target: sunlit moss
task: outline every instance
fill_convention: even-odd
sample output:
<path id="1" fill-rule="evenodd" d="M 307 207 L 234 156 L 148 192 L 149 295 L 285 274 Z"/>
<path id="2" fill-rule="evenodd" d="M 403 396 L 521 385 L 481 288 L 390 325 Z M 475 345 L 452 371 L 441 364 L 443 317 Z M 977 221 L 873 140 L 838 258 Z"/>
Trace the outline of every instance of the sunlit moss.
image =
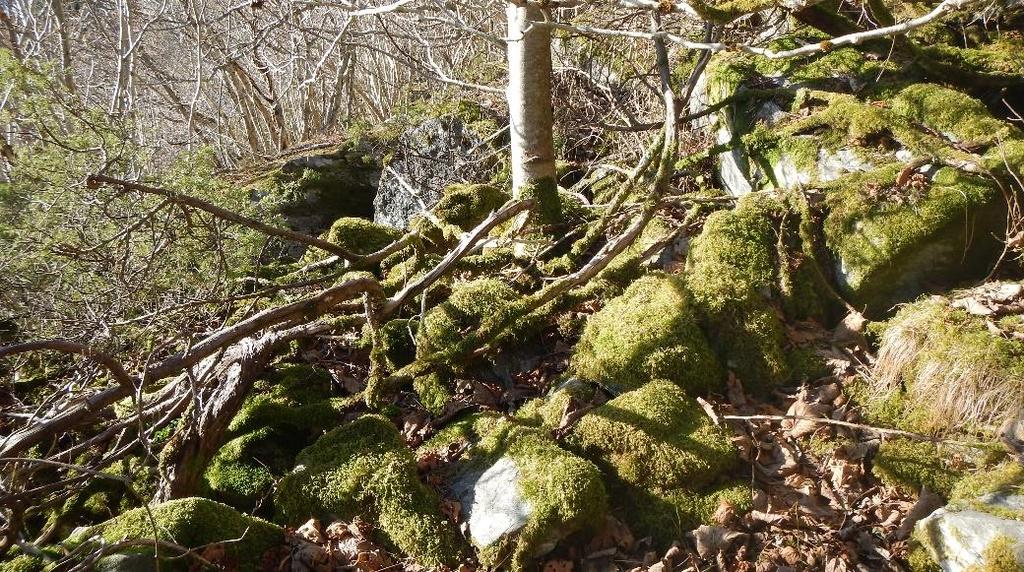
<path id="1" fill-rule="evenodd" d="M 503 457 L 508 457 L 515 463 L 519 476 L 516 485 L 531 507 L 528 523 L 517 533 L 508 535 L 479 551 L 479 560 L 486 566 L 522 571 L 539 549 L 575 532 L 592 529 L 603 520 L 607 504 L 606 494 L 599 471 L 593 464 L 558 447 L 546 431 L 495 415 L 482 414 L 469 417 L 447 427 L 424 445 L 420 451 L 445 450 L 451 443 L 462 441 L 471 445 L 462 458 L 466 470 L 484 470 Z"/>
<path id="2" fill-rule="evenodd" d="M 280 520 L 294 525 L 313 517 L 331 517 L 349 520 L 360 514 L 376 524 L 380 540 L 426 566 L 452 566 L 463 551 L 462 543 L 452 525 L 440 513 L 440 498 L 417 478 L 415 461 L 396 428 L 383 416 L 367 415 L 330 431 L 296 457 L 297 469 L 279 483 L 275 498 Z"/>
<path id="3" fill-rule="evenodd" d="M 675 277 L 650 275 L 634 282 L 621 296 L 610 301 L 604 308 L 589 319 L 572 359 L 573 370 L 581 378 L 606 385 L 618 391 L 634 389 L 656 378 L 667 379 L 693 392 L 704 393 L 718 388 L 724 377 L 721 367 L 697 324 L 691 297 L 681 280 Z"/>
<path id="4" fill-rule="evenodd" d="M 192 497 L 174 500 L 144 508 L 133 509 L 118 516 L 111 520 L 76 533 L 69 541 L 73 544 L 85 541 L 95 536 L 101 536 L 108 544 L 126 539 L 140 539 L 157 538 L 192 548 L 223 541 L 227 555 L 237 561 L 238 569 L 244 571 L 260 570 L 262 556 L 266 551 L 284 543 L 284 533 L 281 528 L 263 520 L 240 513 L 228 506 L 204 498 Z M 144 552 L 153 553 L 154 547 L 141 544 L 132 548 L 132 552 Z M 161 554 L 168 557 L 167 548 L 161 548 Z"/>

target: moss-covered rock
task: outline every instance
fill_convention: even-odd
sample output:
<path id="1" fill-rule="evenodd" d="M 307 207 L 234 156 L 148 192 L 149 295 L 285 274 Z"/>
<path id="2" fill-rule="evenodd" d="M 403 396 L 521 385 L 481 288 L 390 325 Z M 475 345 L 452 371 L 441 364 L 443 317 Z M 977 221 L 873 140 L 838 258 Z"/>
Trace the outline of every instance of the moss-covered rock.
<path id="1" fill-rule="evenodd" d="M 366 255 L 381 250 L 402 236 L 401 231 L 390 227 L 378 224 L 364 218 L 350 217 L 343 217 L 336 220 L 322 238 L 356 254 Z M 307 254 L 305 260 L 312 262 L 328 255 L 322 251 L 313 247 Z"/>
<path id="2" fill-rule="evenodd" d="M 204 474 L 204 494 L 243 510 L 252 510 L 270 496 L 275 480 L 288 471 L 296 454 L 327 430 L 337 425 L 347 404 L 345 398 L 331 398 L 330 373 L 306 366 L 285 364 L 255 383 L 253 391 L 229 426 L 226 435 L 227 440 L 211 461 Z"/>
<path id="3" fill-rule="evenodd" d="M 390 547 L 411 557 L 422 565 L 435 567 L 457 563 L 463 549 L 461 541 L 452 524 L 442 516 L 438 496 L 418 479 L 415 461 L 394 425 L 384 417 L 368 414 L 329 432 L 296 457 L 297 468 L 279 483 L 275 498 L 280 520 L 292 524 L 299 524 L 312 516 L 348 520 L 360 515 L 376 525 L 380 540 Z"/>
<path id="4" fill-rule="evenodd" d="M 233 561 L 238 570 L 247 571 L 260 570 L 261 558 L 265 552 L 284 543 L 284 531 L 279 527 L 261 519 L 243 514 L 228 506 L 203 498 L 192 497 L 174 500 L 144 508 L 138 508 L 124 513 L 106 522 L 77 533 L 67 542 L 77 544 L 98 536 L 108 543 L 118 542 L 125 539 L 145 539 L 156 538 L 192 548 L 214 543 L 228 541 L 224 545 L 227 557 Z M 154 548 L 141 544 L 131 548 L 131 552 L 153 554 Z M 167 548 L 161 548 L 161 557 L 168 557 Z"/>
<path id="5" fill-rule="evenodd" d="M 697 323 L 692 299 L 682 280 L 676 277 L 649 275 L 635 282 L 620 296 L 611 300 L 602 310 L 590 317 L 572 359 L 573 370 L 580 378 L 602 384 L 618 392 L 635 389 L 654 379 L 668 379 L 689 391 L 701 394 L 718 389 L 724 378 L 722 369 Z"/>
<path id="6" fill-rule="evenodd" d="M 444 429 L 421 448 L 421 452 L 445 450 L 454 442 L 466 442 L 469 446 L 452 475 L 452 488 L 460 495 L 480 561 L 484 566 L 523 570 L 532 558 L 550 551 L 558 541 L 573 533 L 591 529 L 603 521 L 607 503 L 606 493 L 598 470 L 593 464 L 558 447 L 546 431 L 495 415 L 479 414 L 460 421 Z M 494 495 L 505 499 L 494 503 Z"/>
<path id="7" fill-rule="evenodd" d="M 959 430 L 985 431 L 987 427 L 997 426 L 1018 410 L 1024 386 L 1024 344 L 1010 335 L 1017 330 L 1018 316 L 1006 314 L 993 322 L 988 316 L 971 314 L 963 307 L 969 304 L 1021 292 L 1021 286 L 1014 283 L 994 283 L 955 293 L 949 297 L 930 297 L 905 306 L 890 320 L 882 326 L 877 365 L 873 378 L 876 382 L 870 390 L 869 408 L 891 409 L 889 417 L 918 421 L 912 430 L 931 432 Z"/>
<path id="8" fill-rule="evenodd" d="M 487 278 L 455 284 L 451 296 L 443 303 L 433 308 L 425 315 L 417 335 L 417 355 L 423 356 L 449 348 L 462 340 L 465 334 L 478 327 L 484 319 L 499 315 L 509 310 L 511 304 L 520 297 L 506 282 L 492 278 Z"/>
<path id="9" fill-rule="evenodd" d="M 777 200 L 759 195 L 742 198 L 734 210 L 716 212 L 707 218 L 703 232 L 693 242 L 686 269 L 686 282 L 704 319 L 712 346 L 727 367 L 735 372 L 748 390 L 762 392 L 788 378 L 790 372 L 783 346 L 785 341 L 781 318 L 768 301 L 779 300 L 778 273 L 787 269 L 778 262 L 778 227 L 784 208 Z"/>
<path id="10" fill-rule="evenodd" d="M 840 286 L 858 307 L 867 307 L 870 313 L 883 314 L 895 303 L 908 300 L 937 286 L 946 285 L 985 274 L 999 251 L 993 230 L 1002 228 L 1005 222 L 1001 196 L 993 183 L 981 177 L 946 168 L 937 169 L 919 196 L 895 188 L 895 182 L 903 167 L 900 163 L 892 163 L 868 173 L 853 175 L 836 181 L 828 188 L 826 202 L 830 212 L 824 226 L 826 240 L 836 259 L 836 275 Z"/>
<path id="11" fill-rule="evenodd" d="M 320 153 L 295 156 L 286 160 L 273 170 L 267 172 L 251 186 L 252 194 L 263 203 L 282 215 L 292 229 L 315 235 L 325 232 L 332 223 L 340 217 L 357 217 L 368 218 L 373 216 L 373 202 L 381 172 L 380 162 L 371 144 L 348 141 L 331 150 Z"/>
<path id="12" fill-rule="evenodd" d="M 664 380 L 656 380 L 616 398 L 586 414 L 566 438 L 567 445 L 599 466 L 608 477 L 612 490 L 622 494 L 625 519 L 641 534 L 653 536 L 659 543 L 667 545 L 701 523 L 709 523 L 721 500 L 727 501 L 740 510 L 750 506 L 750 490 L 742 483 L 732 482 L 730 473 L 739 463 L 739 457 L 728 436 L 710 420 L 697 403 L 675 384 Z"/>

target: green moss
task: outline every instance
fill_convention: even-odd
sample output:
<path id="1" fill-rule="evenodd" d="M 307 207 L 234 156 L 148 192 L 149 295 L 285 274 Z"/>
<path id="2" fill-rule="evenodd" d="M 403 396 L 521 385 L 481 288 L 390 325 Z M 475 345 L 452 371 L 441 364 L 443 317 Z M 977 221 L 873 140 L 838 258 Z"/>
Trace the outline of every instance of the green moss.
<path id="1" fill-rule="evenodd" d="M 413 387 L 422 405 L 430 412 L 436 415 L 440 415 L 453 396 L 451 373 L 444 371 L 434 371 L 428 374 L 416 377 L 413 382 Z"/>
<path id="2" fill-rule="evenodd" d="M 951 492 L 951 504 L 956 507 L 986 512 L 1002 518 L 1024 521 L 1024 510 L 1016 510 L 986 502 L 988 496 L 1008 496 L 1024 494 L 1024 466 L 1012 460 L 991 468 L 980 470 L 958 481 Z"/>
<path id="3" fill-rule="evenodd" d="M 42 572 L 45 565 L 43 559 L 37 556 L 25 554 L 20 554 L 10 559 L 0 562 L 0 572 Z"/>
<path id="4" fill-rule="evenodd" d="M 595 388 L 589 384 L 573 378 L 553 389 L 549 395 L 531 400 L 522 406 L 516 413 L 516 418 L 526 423 L 543 427 L 549 430 L 553 430 L 559 426 L 564 412 L 571 399 L 575 398 L 582 402 L 589 402 L 594 394 Z"/>
<path id="5" fill-rule="evenodd" d="M 517 467 L 519 491 L 532 507 L 528 523 L 516 534 L 508 535 L 479 551 L 479 560 L 485 566 L 522 571 L 541 546 L 547 546 L 574 532 L 590 530 L 603 521 L 607 503 L 606 493 L 598 470 L 593 464 L 558 447 L 551 438 L 549 432 L 492 414 L 477 414 L 459 421 L 443 429 L 422 447 L 420 452 L 445 450 L 453 442 L 464 442 L 471 445 L 463 456 L 461 470 L 468 473 L 481 472 L 503 457 L 511 459 Z"/>
<path id="6" fill-rule="evenodd" d="M 958 91 L 935 84 L 915 84 L 902 89 L 892 101 L 892 110 L 898 114 L 940 133 L 950 135 L 958 142 L 986 143 L 1019 137 L 1021 132 L 1010 125 L 992 117 L 982 102 Z"/>
<path id="7" fill-rule="evenodd" d="M 749 391 L 762 392 L 788 378 L 790 373 L 783 347 L 785 340 L 781 321 L 776 310 L 770 306 L 769 300 L 779 298 L 780 290 L 777 270 L 782 268 L 777 259 L 779 222 L 785 207 L 776 199 L 760 195 L 749 195 L 740 200 L 734 210 L 717 212 L 708 217 L 701 235 L 694 240 L 687 262 L 686 283 L 693 293 L 697 308 L 702 312 L 712 346 L 728 368 L 734 371 Z"/>
<path id="8" fill-rule="evenodd" d="M 626 520 L 636 533 L 653 536 L 659 546 L 667 546 L 701 523 L 709 523 L 721 500 L 729 502 L 741 512 L 750 507 L 751 499 L 748 487 L 741 482 L 721 482 L 740 462 L 728 436 L 710 420 L 697 403 L 675 384 L 657 379 L 638 389 L 624 394 L 586 414 L 565 439 L 569 447 L 595 462 L 608 477 L 616 497 L 623 499 Z"/>
<path id="9" fill-rule="evenodd" d="M 388 372 L 393 372 L 410 363 L 415 359 L 416 350 L 415 341 L 415 336 L 418 329 L 418 321 L 410 319 L 396 319 L 387 322 L 377 330 L 377 344 L 372 350 L 374 361 L 384 366 Z"/>
<path id="10" fill-rule="evenodd" d="M 883 443 L 874 459 L 873 474 L 887 485 L 900 487 L 908 492 L 916 494 L 926 485 L 931 491 L 948 498 L 957 480 L 963 476 L 962 470 L 954 469 L 943 456 L 941 451 L 934 443 L 898 438 Z"/>
<path id="11" fill-rule="evenodd" d="M 1020 404 L 1018 397 L 1024 389 L 1024 343 L 1002 335 L 993 335 L 986 320 L 950 306 L 950 299 L 932 296 L 904 306 L 882 329 L 877 374 L 885 384 L 882 392 L 876 388 L 874 401 L 881 401 L 880 406 L 868 401 L 870 409 L 882 408 L 886 416 L 896 419 L 905 418 L 904 426 L 915 421 L 911 430 L 929 432 L 958 431 L 986 433 L 987 427 L 1001 423 L 1007 416 L 1015 413 Z"/>
<path id="12" fill-rule="evenodd" d="M 825 200 L 830 212 L 824 224 L 825 240 L 838 259 L 842 287 L 855 305 L 868 307 L 869 312 L 883 312 L 895 303 L 912 298 L 932 284 L 948 283 L 987 271 L 989 262 L 999 246 L 985 229 L 1003 227 L 1001 199 L 992 183 L 980 177 L 948 168 L 939 169 L 920 198 L 913 201 L 892 201 L 873 196 L 866 190 L 875 189 L 882 194 L 892 187 L 903 165 L 896 163 L 868 172 L 849 175 L 829 185 Z"/>
<path id="13" fill-rule="evenodd" d="M 276 495 L 276 505 L 281 519 L 295 525 L 312 516 L 341 518 L 348 521 L 359 514 L 376 524 L 380 540 L 426 566 L 451 565 L 458 560 L 462 547 L 454 527 L 440 514 L 440 500 L 434 492 L 418 480 L 414 458 L 405 445 L 397 429 L 384 416 L 366 415 L 329 432 L 297 456 L 298 469 L 281 480 Z"/>
<path id="14" fill-rule="evenodd" d="M 459 184 L 448 187 L 444 192 L 443 196 L 432 211 L 440 220 L 466 231 L 470 230 L 484 220 L 492 212 L 504 205 L 510 198 L 509 193 L 495 186 L 486 184 Z"/>
<path id="15" fill-rule="evenodd" d="M 443 303 L 431 309 L 425 316 L 417 334 L 417 348 L 418 356 L 424 356 L 447 349 L 461 341 L 467 333 L 478 327 L 484 319 L 500 315 L 508 311 L 519 296 L 506 282 L 491 278 L 457 283 L 453 288 L 451 296 Z"/>
<path id="16" fill-rule="evenodd" d="M 204 494 L 243 510 L 252 510 L 270 495 L 275 479 L 289 470 L 295 455 L 324 431 L 338 424 L 348 403 L 344 398 L 331 398 L 331 375 L 325 370 L 299 365 L 283 364 L 255 383 L 254 392 L 248 397 L 228 428 L 227 441 L 214 457 L 204 473 Z"/>
<path id="17" fill-rule="evenodd" d="M 555 178 L 550 178 L 531 182 L 520 189 L 516 199 L 523 200 L 531 199 L 535 201 L 531 216 L 536 223 L 543 225 L 563 222 L 561 202 L 557 184 Z"/>
<path id="18" fill-rule="evenodd" d="M 635 389 L 656 378 L 668 379 L 691 391 L 705 393 L 719 388 L 724 375 L 695 319 L 692 299 L 681 280 L 676 277 L 651 275 L 634 282 L 620 297 L 612 299 L 604 308 L 589 319 L 572 359 L 573 370 L 581 378 L 603 384 L 617 391 Z"/>
<path id="19" fill-rule="evenodd" d="M 381 250 L 402 236 L 402 232 L 394 228 L 378 224 L 364 218 L 348 217 L 343 217 L 336 220 L 322 238 L 347 250 L 356 254 L 369 254 Z M 327 255 L 324 252 L 314 248 L 306 255 L 305 259 L 316 260 Z"/>
<path id="20" fill-rule="evenodd" d="M 752 497 L 749 483 L 739 480 L 712 486 L 700 492 L 683 489 L 676 489 L 657 494 L 637 489 L 627 489 L 622 493 L 623 505 L 623 518 L 630 526 L 635 535 L 651 537 L 655 545 L 661 549 L 668 547 L 702 524 L 715 525 L 714 516 L 721 503 L 726 502 L 734 508 L 737 514 L 744 514 L 752 508 Z"/>
<path id="21" fill-rule="evenodd" d="M 284 543 L 284 533 L 281 528 L 263 520 L 240 513 L 228 506 L 204 498 L 190 497 L 132 510 L 122 514 L 102 524 L 91 527 L 73 536 L 68 542 L 76 544 L 100 535 L 106 542 L 117 542 L 124 539 L 139 539 L 156 538 L 173 542 L 187 547 L 196 547 L 212 543 L 242 538 L 236 542 L 226 542 L 224 546 L 228 557 L 235 559 L 239 570 L 248 571 L 259 570 L 263 553 Z M 141 545 L 133 548 L 133 552 L 154 550 Z M 167 555 L 167 549 L 161 549 L 161 553 Z"/>
<path id="22" fill-rule="evenodd" d="M 738 457 L 727 435 L 710 420 L 697 403 L 675 384 L 664 380 L 655 380 L 638 389 L 626 393 L 588 413 L 580 420 L 567 439 L 567 443 L 623 482 L 650 491 L 662 491 L 679 488 L 699 489 L 736 465 Z"/>
<path id="23" fill-rule="evenodd" d="M 925 547 L 915 540 L 911 540 L 907 558 L 907 563 L 911 572 L 942 572 L 942 569 L 932 558 Z"/>
<path id="24" fill-rule="evenodd" d="M 972 567 L 967 572 L 1024 572 L 1024 564 L 1017 560 L 1017 546 L 1013 539 L 1001 534 L 987 546 L 982 553 L 983 565 Z"/>

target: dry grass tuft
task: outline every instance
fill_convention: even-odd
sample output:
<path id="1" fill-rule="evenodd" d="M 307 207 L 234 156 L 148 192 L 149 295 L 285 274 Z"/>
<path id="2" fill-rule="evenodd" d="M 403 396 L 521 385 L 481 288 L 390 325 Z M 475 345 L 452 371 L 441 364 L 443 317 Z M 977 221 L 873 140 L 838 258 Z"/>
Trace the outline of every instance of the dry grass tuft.
<path id="1" fill-rule="evenodd" d="M 976 292 L 970 290 L 956 293 L 952 298 L 935 296 L 904 307 L 887 325 L 882 335 L 873 377 L 874 400 L 904 399 L 905 403 L 895 411 L 903 420 L 914 419 L 918 429 L 938 433 L 960 430 L 991 432 L 1021 407 L 1024 400 L 1024 344 L 1009 325 L 1019 322 L 1020 314 L 1001 314 L 997 309 L 983 316 L 964 308 L 963 300 Z"/>

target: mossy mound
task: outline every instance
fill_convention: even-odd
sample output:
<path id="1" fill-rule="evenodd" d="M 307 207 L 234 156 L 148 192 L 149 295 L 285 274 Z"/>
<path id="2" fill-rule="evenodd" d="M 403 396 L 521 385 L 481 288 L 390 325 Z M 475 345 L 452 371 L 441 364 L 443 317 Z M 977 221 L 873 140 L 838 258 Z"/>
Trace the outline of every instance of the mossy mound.
<path id="1" fill-rule="evenodd" d="M 352 217 L 341 217 L 334 222 L 323 238 L 354 253 L 365 255 L 381 250 L 402 236 L 402 232 L 396 229 L 375 223 L 367 219 Z"/>
<path id="2" fill-rule="evenodd" d="M 248 571 L 260 570 L 262 556 L 268 550 L 283 544 L 285 540 L 284 531 L 279 527 L 261 519 L 243 514 L 228 506 L 205 498 L 192 497 L 174 500 L 144 508 L 138 508 L 124 513 L 106 522 L 89 528 L 74 535 L 68 542 L 77 545 L 99 535 L 107 544 L 127 539 L 147 539 L 156 538 L 191 548 L 224 541 L 226 556 L 235 564 L 237 570 Z M 154 554 L 154 548 L 141 544 L 130 549 L 132 553 Z M 165 557 L 168 549 L 160 548 L 161 555 Z"/>
<path id="3" fill-rule="evenodd" d="M 0 572 L 40 572 L 44 570 L 45 564 L 44 560 L 37 556 L 25 554 L 19 554 L 9 559 L 0 562 Z"/>
<path id="4" fill-rule="evenodd" d="M 722 369 L 697 323 L 692 299 L 682 280 L 671 276 L 648 275 L 630 285 L 622 295 L 611 300 L 602 310 L 590 317 L 572 359 L 573 370 L 580 378 L 602 384 L 617 392 L 633 390 L 653 379 L 668 379 L 691 392 L 702 394 L 718 389 L 724 378 Z"/>
<path id="5" fill-rule="evenodd" d="M 478 547 L 479 560 L 484 566 L 523 570 L 532 558 L 548 552 L 557 541 L 573 533 L 590 530 L 603 521 L 607 505 L 607 498 L 600 472 L 592 463 L 558 447 L 546 431 L 495 415 L 477 414 L 457 422 L 441 431 L 421 448 L 421 452 L 446 450 L 451 443 L 464 442 L 470 444 L 452 478 L 467 475 L 479 475 L 503 459 L 510 460 L 516 468 L 517 478 L 502 485 L 516 490 L 528 504 L 528 519 L 518 531 L 510 531 L 486 546 Z M 473 518 L 470 514 L 471 530 Z"/>
<path id="6" fill-rule="evenodd" d="M 785 305 L 794 292 L 811 298 L 818 290 L 807 276 L 791 274 L 792 266 L 779 256 L 787 256 L 785 244 L 781 249 L 779 235 L 789 233 L 783 221 L 789 210 L 776 198 L 760 195 L 750 195 L 741 199 L 734 210 L 716 212 L 708 217 L 702 232 L 693 242 L 686 266 L 686 283 L 692 293 L 712 346 L 727 368 L 733 370 L 748 390 L 763 394 L 773 386 L 788 379 L 792 371 L 784 349 L 785 339 L 779 308 Z M 790 295 L 786 297 L 782 285 L 787 285 Z"/>
<path id="7" fill-rule="evenodd" d="M 279 482 L 275 502 L 281 521 L 296 525 L 311 517 L 349 521 L 359 515 L 376 525 L 380 541 L 428 567 L 451 566 L 458 561 L 464 547 L 452 524 L 441 516 L 439 497 L 418 479 L 415 460 L 392 423 L 382 416 L 367 415 L 328 432 L 296 457 L 297 469 Z"/>
<path id="8" fill-rule="evenodd" d="M 462 340 L 465 334 L 480 326 L 484 319 L 490 319 L 508 311 L 513 303 L 519 298 L 519 294 L 504 281 L 490 278 L 457 283 L 453 288 L 450 296 L 446 301 L 431 309 L 424 317 L 417 335 L 417 355 L 424 356 L 450 348 Z"/>
<path id="9" fill-rule="evenodd" d="M 567 445 L 599 466 L 609 478 L 613 490 L 617 489 L 625 493 L 625 517 L 641 534 L 654 536 L 659 542 L 668 543 L 700 524 L 709 522 L 720 501 L 725 499 L 740 509 L 750 505 L 749 489 L 741 484 L 722 482 L 739 463 L 739 457 L 726 433 L 713 424 L 697 403 L 675 384 L 664 380 L 656 380 L 616 398 L 586 414 L 566 438 Z"/>
<path id="10" fill-rule="evenodd" d="M 450 186 L 445 190 L 442 198 L 432 210 L 436 217 L 446 223 L 467 231 L 475 227 L 486 218 L 492 212 L 504 205 L 512 196 L 506 191 L 490 184 L 460 184 Z"/>
<path id="11" fill-rule="evenodd" d="M 887 403 L 892 418 L 919 420 L 914 430 L 932 432 L 959 430 L 985 431 L 986 427 L 997 426 L 1019 409 L 1024 388 L 1024 344 L 1011 335 L 1020 328 L 1020 316 L 1013 313 L 994 318 L 970 313 L 963 307 L 974 303 L 983 304 L 985 300 L 1002 292 L 1019 292 L 1021 286 L 1014 283 L 995 283 L 956 293 L 949 297 L 930 297 L 905 306 L 890 320 L 879 328 L 881 332 L 877 364 L 873 377 L 877 382 L 870 390 L 874 397 L 868 404 Z"/>
<path id="12" fill-rule="evenodd" d="M 826 203 L 830 211 L 824 226 L 826 240 L 836 259 L 837 281 L 855 305 L 868 308 L 869 314 L 885 314 L 893 304 L 913 298 L 938 286 L 954 283 L 985 274 L 998 252 L 998 243 L 992 231 L 1005 225 L 1001 196 L 993 183 L 981 177 L 946 168 L 938 169 L 931 177 L 926 190 L 912 196 L 895 188 L 895 182 L 904 166 L 899 163 L 891 163 L 868 173 L 851 175 L 828 185 Z"/>
<path id="13" fill-rule="evenodd" d="M 284 365 L 255 384 L 254 390 L 228 428 L 226 442 L 211 461 L 204 475 L 205 494 L 243 510 L 252 510 L 270 495 L 276 478 L 290 470 L 295 455 L 324 432 L 340 422 L 345 399 L 331 398 L 330 390 L 331 378 L 328 372 L 301 365 Z"/>

